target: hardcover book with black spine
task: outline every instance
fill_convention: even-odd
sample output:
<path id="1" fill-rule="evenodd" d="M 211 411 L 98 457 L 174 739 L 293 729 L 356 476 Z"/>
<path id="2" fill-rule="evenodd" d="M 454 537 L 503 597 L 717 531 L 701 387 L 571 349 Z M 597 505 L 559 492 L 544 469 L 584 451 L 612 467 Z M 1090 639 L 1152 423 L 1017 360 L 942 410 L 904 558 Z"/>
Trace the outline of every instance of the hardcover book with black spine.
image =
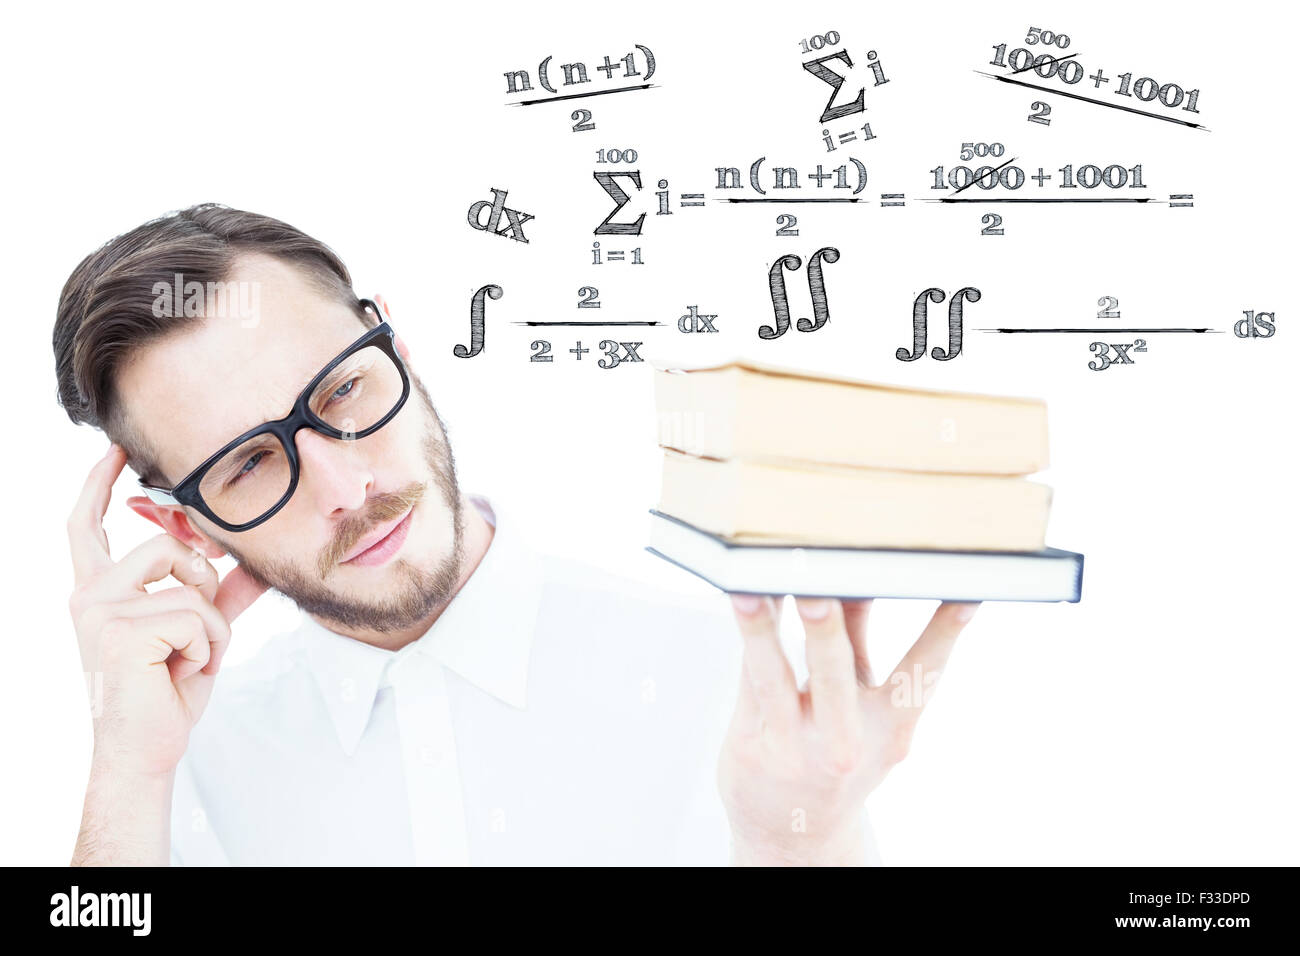
<path id="1" fill-rule="evenodd" d="M 1081 599 L 1084 554 L 1053 548 L 1031 551 L 952 551 L 774 544 L 736 543 L 654 509 L 650 509 L 652 523 L 648 550 L 726 592 L 832 597 L 844 599 L 901 598 L 965 601 L 1077 602 Z"/>

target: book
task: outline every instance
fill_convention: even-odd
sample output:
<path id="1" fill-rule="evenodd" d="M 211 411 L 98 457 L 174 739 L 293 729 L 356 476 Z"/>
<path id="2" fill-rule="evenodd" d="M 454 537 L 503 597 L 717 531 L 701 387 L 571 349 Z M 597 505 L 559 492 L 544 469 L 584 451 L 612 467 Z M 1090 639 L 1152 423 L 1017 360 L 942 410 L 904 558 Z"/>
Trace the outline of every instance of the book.
<path id="1" fill-rule="evenodd" d="M 846 598 L 902 598 L 974 601 L 1079 602 L 1081 595 L 1084 555 L 1051 547 L 1032 552 L 995 552 L 880 549 L 738 543 L 652 508 L 649 552 L 679 566 L 725 592 Z"/>
<path id="2" fill-rule="evenodd" d="M 789 460 L 712 459 L 665 448 L 658 510 L 738 543 L 837 545 L 859 547 L 952 550 L 1040 551 L 1044 546 L 1053 489 L 1025 478 L 911 472 L 885 469 L 797 463 Z"/>
<path id="3" fill-rule="evenodd" d="M 852 378 L 817 374 L 743 359 L 721 365 L 691 368 L 655 363 L 654 382 L 660 446 L 718 459 L 771 457 L 823 463 L 904 470 L 997 475 L 1026 475 L 1048 467 L 1047 404 L 1039 399 L 885 385 Z"/>

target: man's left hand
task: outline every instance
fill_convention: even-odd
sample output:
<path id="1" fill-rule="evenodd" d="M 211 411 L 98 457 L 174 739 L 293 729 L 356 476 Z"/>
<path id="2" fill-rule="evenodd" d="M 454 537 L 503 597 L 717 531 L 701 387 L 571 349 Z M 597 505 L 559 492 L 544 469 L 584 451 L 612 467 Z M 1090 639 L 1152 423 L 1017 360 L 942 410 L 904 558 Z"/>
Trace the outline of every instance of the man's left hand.
<path id="1" fill-rule="evenodd" d="M 863 806 L 867 796 L 908 752 L 916 724 L 959 635 L 979 603 L 941 603 L 924 631 L 884 684 L 875 682 L 868 657 L 865 635 L 871 600 L 843 601 L 827 598 L 796 598 L 805 633 L 809 681 L 800 689 L 779 642 L 780 599 L 737 594 L 731 598 L 744 643 L 742 686 L 718 765 L 718 783 L 731 825 L 734 864 L 861 864 L 867 861 Z"/>

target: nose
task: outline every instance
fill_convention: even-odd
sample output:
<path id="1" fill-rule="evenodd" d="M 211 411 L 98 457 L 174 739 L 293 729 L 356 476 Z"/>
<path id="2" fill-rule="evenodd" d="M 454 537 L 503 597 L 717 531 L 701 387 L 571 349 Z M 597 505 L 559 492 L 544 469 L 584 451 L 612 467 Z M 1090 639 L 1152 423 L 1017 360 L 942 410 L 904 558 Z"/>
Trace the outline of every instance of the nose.
<path id="1" fill-rule="evenodd" d="M 300 469 L 299 487 L 295 496 L 306 494 L 323 516 L 332 517 L 341 512 L 355 511 L 363 507 L 374 480 L 373 473 L 357 442 L 334 439 L 304 427 L 295 437 Z"/>

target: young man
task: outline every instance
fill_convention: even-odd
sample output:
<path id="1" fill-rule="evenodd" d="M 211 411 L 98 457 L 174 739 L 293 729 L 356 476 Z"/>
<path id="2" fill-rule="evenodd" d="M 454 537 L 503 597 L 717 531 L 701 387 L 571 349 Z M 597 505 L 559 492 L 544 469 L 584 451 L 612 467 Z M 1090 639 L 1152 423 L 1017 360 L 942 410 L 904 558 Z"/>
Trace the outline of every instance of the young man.
<path id="1" fill-rule="evenodd" d="M 869 602 L 799 600 L 810 678 L 800 689 L 778 641 L 779 602 L 735 596 L 726 614 L 662 595 L 593 567 L 533 552 L 501 503 L 461 491 L 445 429 L 382 300 L 357 299 L 347 269 L 328 247 L 277 219 L 204 204 L 146 223 L 86 257 L 62 290 L 54 339 L 60 401 L 74 422 L 99 426 L 114 443 L 89 475 L 67 522 L 76 585 L 69 606 L 86 671 L 103 680 L 94 751 L 74 863 L 91 864 L 865 863 L 878 861 L 863 801 L 907 748 L 921 705 L 894 705 L 889 681 L 873 678 L 864 641 Z M 302 609 L 302 623 L 238 668 L 220 669 L 235 617 L 271 587 Z M 126 555 L 113 557 L 101 524 L 114 484 L 129 463 L 146 491 L 126 503 L 164 531 Z M 942 604 L 897 672 L 938 674 L 975 604 Z M 210 560 L 228 553 L 239 563 L 221 582 Z M 170 577 L 179 584 L 149 593 L 144 585 Z"/>

